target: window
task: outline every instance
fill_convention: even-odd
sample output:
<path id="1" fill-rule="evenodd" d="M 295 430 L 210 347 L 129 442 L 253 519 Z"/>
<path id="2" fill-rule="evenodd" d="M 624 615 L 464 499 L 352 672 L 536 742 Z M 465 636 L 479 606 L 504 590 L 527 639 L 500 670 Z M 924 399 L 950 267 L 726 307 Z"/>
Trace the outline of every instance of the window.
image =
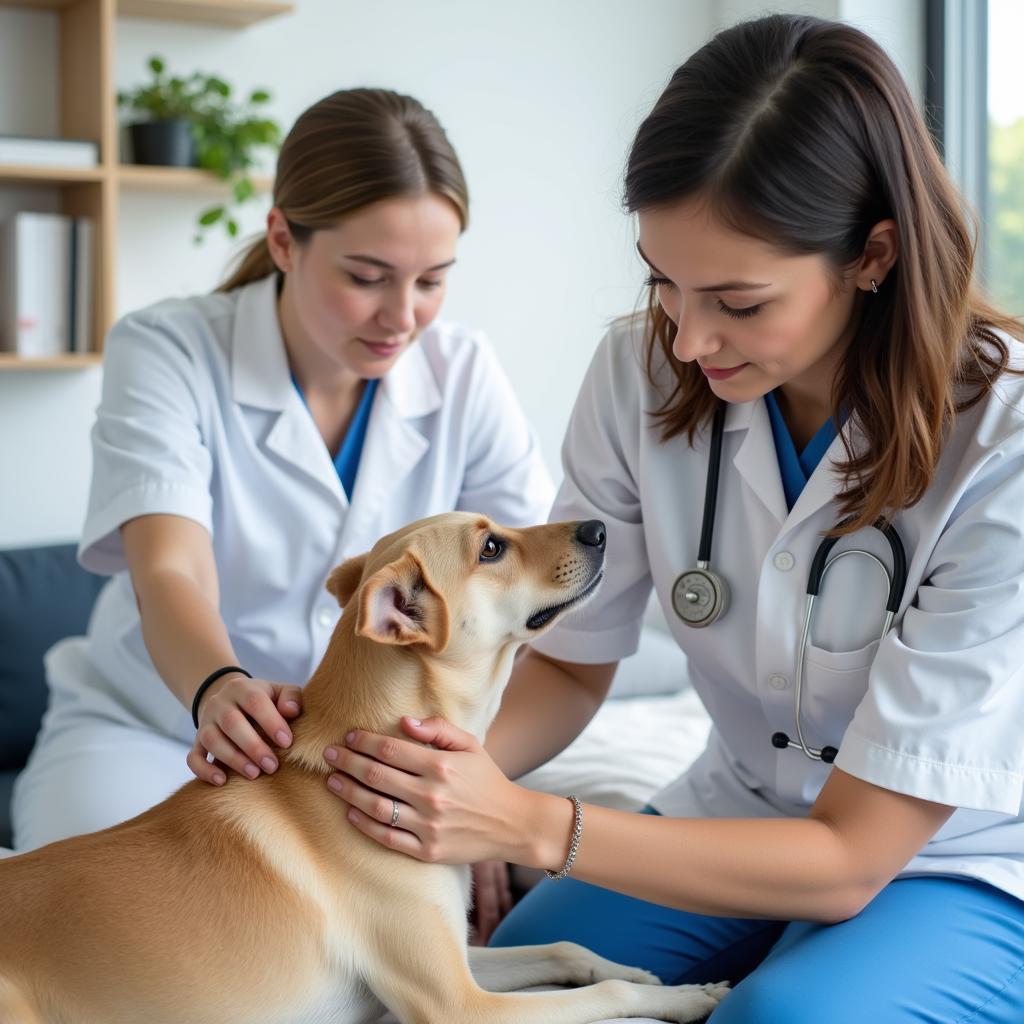
<path id="1" fill-rule="evenodd" d="M 1020 48 L 1024 35 L 1024 4 L 1019 0 L 988 0 L 987 146 L 988 161 L 984 267 L 986 285 L 998 307 L 1016 315 L 1024 314 L 1024 73 Z"/>
<path id="2" fill-rule="evenodd" d="M 1019 0 L 926 0 L 926 93 L 929 122 L 951 174 L 980 220 L 981 234 L 977 270 L 994 303 L 1002 310 L 1015 315 L 1024 314 L 1024 73 L 1019 41 L 1024 37 L 1024 4 Z"/>

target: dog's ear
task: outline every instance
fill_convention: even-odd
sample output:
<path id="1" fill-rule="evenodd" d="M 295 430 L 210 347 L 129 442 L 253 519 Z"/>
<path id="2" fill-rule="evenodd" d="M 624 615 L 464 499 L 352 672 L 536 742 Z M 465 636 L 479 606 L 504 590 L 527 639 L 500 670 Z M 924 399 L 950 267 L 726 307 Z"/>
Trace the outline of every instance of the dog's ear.
<path id="1" fill-rule="evenodd" d="M 449 639 L 449 616 L 447 602 L 431 581 L 420 560 L 412 551 L 406 551 L 401 557 L 374 573 L 361 588 L 356 634 L 381 643 L 403 645 L 421 643 L 437 654 L 446 647 Z"/>
<path id="2" fill-rule="evenodd" d="M 337 600 L 339 605 L 344 608 L 348 603 L 360 583 L 368 555 L 363 554 L 349 559 L 331 571 L 326 582 L 326 588 Z"/>

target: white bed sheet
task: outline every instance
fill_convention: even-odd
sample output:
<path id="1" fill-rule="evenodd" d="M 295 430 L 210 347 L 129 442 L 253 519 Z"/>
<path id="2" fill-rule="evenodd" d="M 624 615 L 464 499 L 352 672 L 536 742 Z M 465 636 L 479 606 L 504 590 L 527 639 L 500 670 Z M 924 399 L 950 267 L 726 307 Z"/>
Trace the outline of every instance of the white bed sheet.
<path id="1" fill-rule="evenodd" d="M 586 802 L 628 810 L 637 810 L 644 806 L 653 794 L 684 771 L 704 748 L 709 730 L 709 719 L 695 692 L 688 688 L 677 694 L 606 701 L 578 739 L 552 761 L 518 780 L 530 788 L 556 794 L 574 793 Z"/>

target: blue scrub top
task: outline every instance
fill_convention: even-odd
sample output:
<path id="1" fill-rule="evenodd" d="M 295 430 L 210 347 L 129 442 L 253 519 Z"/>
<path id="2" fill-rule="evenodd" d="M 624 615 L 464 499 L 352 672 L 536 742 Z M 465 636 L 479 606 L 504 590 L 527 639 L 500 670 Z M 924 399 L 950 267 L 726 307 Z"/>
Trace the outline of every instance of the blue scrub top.
<path id="1" fill-rule="evenodd" d="M 347 497 L 351 500 L 360 459 L 365 440 L 366 431 L 375 394 L 379 383 L 378 379 L 366 380 L 364 389 L 351 423 L 333 461 L 341 483 Z M 292 374 L 292 381 L 304 404 L 308 405 L 296 378 Z"/>
<path id="2" fill-rule="evenodd" d="M 798 454 L 780 410 L 773 390 L 764 396 L 769 416 L 788 509 L 792 509 L 811 475 L 837 434 L 836 424 L 831 417 L 823 424 L 802 452 Z"/>

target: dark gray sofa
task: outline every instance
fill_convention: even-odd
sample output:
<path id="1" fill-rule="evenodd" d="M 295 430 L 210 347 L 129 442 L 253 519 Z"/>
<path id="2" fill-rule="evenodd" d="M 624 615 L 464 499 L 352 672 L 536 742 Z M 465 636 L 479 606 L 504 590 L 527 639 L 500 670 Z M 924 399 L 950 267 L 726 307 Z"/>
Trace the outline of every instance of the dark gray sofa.
<path id="1" fill-rule="evenodd" d="M 16 774 L 23 768 L 34 743 L 47 702 L 47 690 L 42 659 L 47 649 L 60 638 L 84 633 L 96 596 L 107 579 L 84 571 L 75 560 L 75 544 L 0 550 L 0 847 L 11 846 L 10 795 Z"/>

